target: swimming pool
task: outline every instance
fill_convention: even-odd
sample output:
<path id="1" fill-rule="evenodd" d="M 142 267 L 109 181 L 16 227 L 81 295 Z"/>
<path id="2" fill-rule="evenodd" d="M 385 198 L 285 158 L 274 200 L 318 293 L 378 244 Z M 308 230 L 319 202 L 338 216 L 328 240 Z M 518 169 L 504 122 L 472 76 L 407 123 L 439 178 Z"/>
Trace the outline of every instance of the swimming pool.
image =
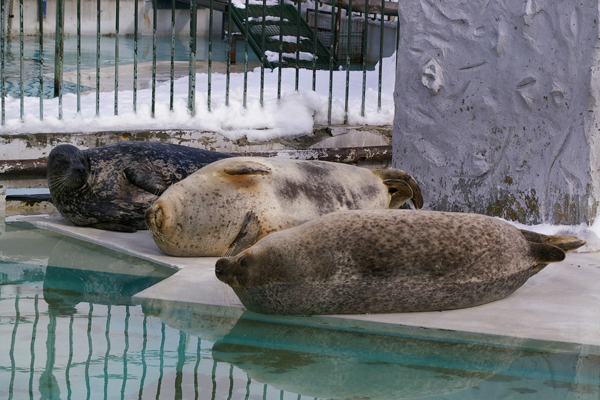
<path id="1" fill-rule="evenodd" d="M 105 399 L 375 399 L 426 398 L 437 399 L 533 399 L 598 398 L 600 386 L 600 349 L 593 346 L 398 326 L 394 331 L 384 331 L 379 324 L 349 321 L 345 326 L 327 324 L 327 318 L 279 318 L 263 316 L 227 307 L 158 302 L 142 307 L 131 300 L 133 294 L 171 275 L 174 271 L 158 265 L 20 222 L 1 222 L 0 230 L 0 398 Z"/>
<path id="2" fill-rule="evenodd" d="M 38 37 L 25 37 L 23 49 L 24 66 L 23 70 L 24 96 L 39 97 L 39 89 L 40 61 L 43 60 L 43 85 L 44 99 L 54 98 L 54 70 L 55 42 L 53 38 L 47 36 L 43 40 L 43 57 L 40 56 Z M 5 90 L 8 95 L 18 98 L 20 94 L 20 44 L 18 39 L 7 41 L 5 53 Z M 96 64 L 96 37 L 81 37 L 81 71 L 92 70 L 95 74 Z M 77 70 L 77 37 L 66 37 L 64 43 L 63 69 L 65 73 Z M 115 37 L 100 37 L 100 68 L 115 66 Z M 130 37 L 119 37 L 119 66 L 134 64 L 134 39 Z M 153 60 L 153 37 L 142 36 L 138 40 L 138 63 L 147 63 Z M 156 56 L 157 62 L 171 62 L 171 37 L 157 37 L 157 51 Z M 175 37 L 174 42 L 174 61 L 189 61 L 189 38 Z M 214 40 L 212 44 L 212 57 L 214 63 L 225 63 L 227 59 L 227 43 L 220 40 Z M 199 62 L 208 61 L 209 45 L 208 37 L 198 37 L 196 42 L 197 46 L 196 58 Z M 63 80 L 63 93 L 76 93 L 77 87 L 75 82 Z M 239 50 L 236 54 L 236 60 L 238 64 L 244 62 L 244 52 Z M 248 61 L 254 63 L 260 61 L 251 50 L 248 55 Z M 94 87 L 82 85 L 81 90 L 83 92 L 96 89 Z"/>

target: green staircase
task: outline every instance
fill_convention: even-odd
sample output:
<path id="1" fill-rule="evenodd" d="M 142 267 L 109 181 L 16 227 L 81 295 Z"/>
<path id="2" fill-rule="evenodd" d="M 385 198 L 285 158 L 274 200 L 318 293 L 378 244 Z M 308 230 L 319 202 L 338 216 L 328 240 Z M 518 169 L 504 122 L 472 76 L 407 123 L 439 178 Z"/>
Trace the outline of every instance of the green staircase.
<path id="1" fill-rule="evenodd" d="M 271 57 L 264 56 L 263 66 L 273 69 L 279 66 L 280 40 L 279 42 L 280 32 L 284 39 L 282 43 L 282 58 L 281 67 L 302 68 L 313 69 L 313 56 L 316 40 L 316 69 L 329 70 L 330 66 L 330 53 L 315 36 L 314 32 L 303 18 L 298 14 L 298 10 L 291 4 L 273 5 L 264 7 L 264 54 L 271 54 Z M 261 60 L 263 41 L 263 6 L 259 4 L 249 4 L 247 9 L 233 6 L 231 12 L 232 19 L 237 26 L 243 36 L 246 36 L 246 17 L 248 20 L 248 32 L 247 37 L 249 45 Z M 333 69 L 338 70 L 338 63 L 333 59 Z M 296 54 L 298 49 L 300 53 L 299 60 Z M 295 39 L 300 36 L 300 41 Z"/>

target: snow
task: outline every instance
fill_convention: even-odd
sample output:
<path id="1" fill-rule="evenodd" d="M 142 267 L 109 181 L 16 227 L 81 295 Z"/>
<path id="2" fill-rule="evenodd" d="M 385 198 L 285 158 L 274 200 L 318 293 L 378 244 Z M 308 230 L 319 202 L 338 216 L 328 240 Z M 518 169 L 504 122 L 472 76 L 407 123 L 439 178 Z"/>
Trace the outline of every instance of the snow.
<path id="1" fill-rule="evenodd" d="M 265 51 L 265 54 L 269 62 L 278 62 L 280 53 L 276 52 L 269 51 Z M 299 60 L 306 61 L 312 61 L 313 59 L 313 55 L 312 53 L 304 52 L 299 52 L 298 56 Z M 280 54 L 282 54 L 282 58 L 291 58 L 295 60 L 296 58 L 296 53 L 286 53 L 284 52 Z"/>
<path id="2" fill-rule="evenodd" d="M 288 35 L 284 35 L 282 36 L 282 40 L 283 42 L 292 43 L 297 43 L 299 38 L 300 42 L 301 41 L 309 39 L 306 37 L 301 36 L 298 38 L 297 36 Z M 279 36 L 277 35 L 275 36 L 271 36 L 268 38 L 275 41 L 279 41 Z"/>
<path id="3" fill-rule="evenodd" d="M 264 106 L 260 106 L 260 92 L 261 72 L 259 67 L 248 73 L 247 108 L 243 108 L 243 93 L 244 73 L 230 74 L 230 105 L 225 106 L 226 74 L 213 73 L 211 77 L 211 111 L 207 109 L 208 75 L 204 73 L 196 74 L 196 113 L 193 117 L 187 108 L 188 77 L 177 79 L 174 86 L 174 110 L 169 111 L 170 82 L 157 84 L 156 93 L 155 118 L 151 117 L 151 89 L 137 90 L 137 113 L 133 113 L 133 91 L 118 91 L 119 114 L 114 116 L 114 92 L 100 92 L 100 115 L 96 116 L 95 90 L 81 96 L 81 113 L 76 113 L 76 94 L 64 94 L 62 100 L 63 118 L 58 120 L 58 98 L 43 101 L 44 119 L 39 121 L 39 98 L 26 96 L 24 103 L 24 120 L 20 120 L 20 98 L 6 97 L 6 125 L 0 128 L 0 133 L 7 134 L 53 132 L 92 132 L 114 130 L 188 129 L 217 132 L 233 140 L 246 136 L 249 141 L 258 142 L 285 136 L 297 136 L 311 133 L 314 125 L 328 123 L 329 70 L 321 70 L 316 73 L 316 91 L 312 91 L 313 70 L 303 69 L 299 71 L 299 92 L 295 91 L 296 68 L 286 68 L 282 69 L 281 100 L 277 100 L 278 70 L 265 69 Z M 382 92 L 382 108 L 378 111 L 378 91 L 379 65 L 372 71 L 367 71 L 365 115 L 361 115 L 363 71 L 350 71 L 348 123 L 352 124 L 369 125 L 392 125 L 394 113 L 393 92 L 395 81 L 395 56 L 383 59 Z M 331 116 L 331 124 L 340 124 L 344 122 L 346 71 L 333 71 L 333 98 Z"/>

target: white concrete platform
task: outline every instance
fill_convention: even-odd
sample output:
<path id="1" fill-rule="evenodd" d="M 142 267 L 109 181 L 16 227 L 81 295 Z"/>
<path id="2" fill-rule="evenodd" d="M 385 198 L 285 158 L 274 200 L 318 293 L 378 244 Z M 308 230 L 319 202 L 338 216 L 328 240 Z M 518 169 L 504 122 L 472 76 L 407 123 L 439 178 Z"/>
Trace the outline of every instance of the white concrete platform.
<path id="1" fill-rule="evenodd" d="M 436 312 L 359 315 L 349 315 L 329 317 L 311 317 L 313 322 L 339 326 L 364 322 L 375 322 L 386 331 L 385 324 L 430 328 L 562 342 L 592 346 L 600 346 L 600 252 L 592 253 L 570 253 L 564 262 L 552 264 L 530 279 L 524 286 L 505 299 L 484 305 L 467 309 Z M 232 313 L 240 316 L 244 308 L 231 289 L 217 280 L 214 274 L 215 258 L 178 258 L 164 255 L 153 242 L 148 231 L 141 231 L 134 234 L 111 232 L 73 226 L 61 217 L 23 216 L 10 218 L 30 223 L 38 227 L 58 232 L 177 269 L 177 273 L 133 297 L 139 302 L 169 303 L 183 305 L 188 304 L 191 309 L 195 307 L 227 306 Z M 600 353 L 600 347 L 590 352 Z M 284 317 L 288 321 L 296 317 Z"/>

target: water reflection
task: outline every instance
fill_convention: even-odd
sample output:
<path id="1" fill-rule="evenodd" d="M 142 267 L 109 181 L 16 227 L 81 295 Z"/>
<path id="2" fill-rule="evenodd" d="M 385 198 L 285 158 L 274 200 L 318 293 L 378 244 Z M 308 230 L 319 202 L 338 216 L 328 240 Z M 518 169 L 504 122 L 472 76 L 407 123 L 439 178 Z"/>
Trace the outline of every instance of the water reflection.
<path id="1" fill-rule="evenodd" d="M 523 339 L 505 338 L 505 347 L 475 345 L 389 335 L 378 335 L 360 332 L 334 330 L 308 326 L 298 326 L 247 319 L 242 317 L 228 334 L 213 346 L 213 358 L 218 361 L 230 363 L 245 371 L 252 378 L 280 389 L 318 398 L 342 398 L 399 399 L 446 395 L 474 387 L 482 380 L 504 370 L 521 355 L 521 351 L 515 348 L 522 344 Z"/>

